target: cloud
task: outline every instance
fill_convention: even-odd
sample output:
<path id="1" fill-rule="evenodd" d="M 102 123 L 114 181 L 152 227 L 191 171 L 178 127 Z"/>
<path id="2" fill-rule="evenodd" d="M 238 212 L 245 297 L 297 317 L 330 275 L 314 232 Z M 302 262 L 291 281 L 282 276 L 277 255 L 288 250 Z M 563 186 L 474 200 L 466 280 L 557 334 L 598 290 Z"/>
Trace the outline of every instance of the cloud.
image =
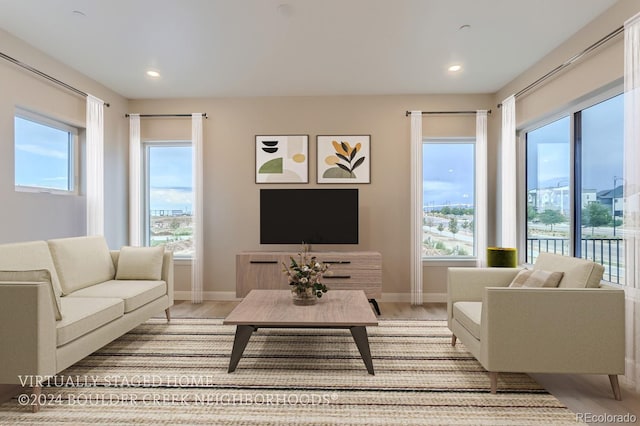
<path id="1" fill-rule="evenodd" d="M 68 151 L 57 150 L 36 145 L 30 144 L 17 144 L 15 149 L 37 155 L 55 158 L 65 160 L 68 158 Z"/>
<path id="2" fill-rule="evenodd" d="M 158 208 L 163 209 L 183 209 L 192 205 L 192 198 L 193 196 L 190 188 L 152 188 L 150 195 L 152 209 Z"/>

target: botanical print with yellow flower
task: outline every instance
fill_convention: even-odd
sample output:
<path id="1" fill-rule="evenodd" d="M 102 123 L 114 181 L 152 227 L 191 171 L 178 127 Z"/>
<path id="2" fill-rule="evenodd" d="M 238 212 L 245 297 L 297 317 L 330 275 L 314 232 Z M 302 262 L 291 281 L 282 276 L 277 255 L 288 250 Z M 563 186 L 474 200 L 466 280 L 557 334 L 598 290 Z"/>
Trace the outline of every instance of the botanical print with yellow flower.
<path id="1" fill-rule="evenodd" d="M 369 136 L 346 136 L 342 137 L 318 136 L 318 174 L 319 182 L 323 182 L 340 181 L 356 183 L 368 183 L 369 179 L 369 160 L 368 156 L 369 144 Z"/>

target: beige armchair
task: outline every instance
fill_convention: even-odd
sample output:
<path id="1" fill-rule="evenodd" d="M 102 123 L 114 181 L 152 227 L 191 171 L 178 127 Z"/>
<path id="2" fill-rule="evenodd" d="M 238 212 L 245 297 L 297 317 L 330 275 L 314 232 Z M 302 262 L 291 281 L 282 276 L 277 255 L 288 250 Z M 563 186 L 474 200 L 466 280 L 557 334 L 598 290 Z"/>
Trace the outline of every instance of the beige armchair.
<path id="1" fill-rule="evenodd" d="M 625 373 L 625 334 L 624 293 L 622 289 L 600 283 L 603 267 L 587 260 L 545 253 L 541 253 L 533 268 L 545 271 L 564 272 L 558 288 L 508 287 L 520 270 L 516 268 L 449 268 L 447 301 L 448 325 L 453 334 L 452 345 L 459 339 L 489 373 L 491 393 L 497 392 L 498 372 L 596 374 L 605 374 L 609 376 L 615 399 L 621 399 L 617 375 Z"/>

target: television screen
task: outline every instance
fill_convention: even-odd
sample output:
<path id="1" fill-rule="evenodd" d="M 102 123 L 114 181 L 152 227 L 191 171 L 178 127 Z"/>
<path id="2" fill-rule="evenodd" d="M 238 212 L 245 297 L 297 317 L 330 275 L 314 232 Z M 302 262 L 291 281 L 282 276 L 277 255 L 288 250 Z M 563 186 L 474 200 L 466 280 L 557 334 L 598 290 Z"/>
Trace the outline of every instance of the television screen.
<path id="1" fill-rule="evenodd" d="M 260 189 L 260 244 L 267 244 L 349 244 L 358 244 L 359 212 L 358 189 Z"/>

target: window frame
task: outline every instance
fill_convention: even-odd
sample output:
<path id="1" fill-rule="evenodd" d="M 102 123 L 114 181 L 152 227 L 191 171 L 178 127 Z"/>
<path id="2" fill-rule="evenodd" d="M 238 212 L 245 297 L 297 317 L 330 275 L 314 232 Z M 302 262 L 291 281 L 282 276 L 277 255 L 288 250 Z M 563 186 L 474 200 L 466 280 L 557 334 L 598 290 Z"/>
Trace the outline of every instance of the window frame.
<path id="1" fill-rule="evenodd" d="M 471 144 L 473 147 L 473 165 L 474 169 L 473 178 L 473 187 L 474 213 L 473 217 L 474 223 L 477 222 L 477 195 L 476 191 L 477 187 L 477 172 L 476 168 L 477 154 L 476 136 L 444 137 L 436 137 L 430 136 L 428 137 L 423 137 L 422 143 L 423 149 L 426 144 Z M 432 267 L 440 264 L 449 266 L 449 263 L 464 262 L 476 262 L 478 257 L 477 236 L 477 230 L 474 225 L 473 236 L 473 254 L 462 256 L 422 256 L 422 262 L 428 262 Z M 424 179 L 422 188 L 424 193 Z M 423 157 L 422 161 L 424 161 L 424 148 L 423 151 Z M 424 204 L 423 211 L 424 213 Z"/>
<path id="2" fill-rule="evenodd" d="M 582 140 L 581 129 L 582 111 L 615 97 L 624 94 L 623 80 L 619 79 L 601 88 L 583 96 L 550 114 L 539 119 L 530 121 L 517 130 L 517 154 L 518 162 L 521 166 L 517 178 L 517 187 L 524 190 L 518 191 L 518 241 L 519 261 L 522 263 L 531 261 L 527 257 L 527 156 L 527 133 L 545 126 L 565 117 L 569 117 L 570 140 L 569 147 L 569 190 L 571 194 L 569 201 L 569 255 L 575 257 L 581 257 L 580 244 L 576 244 L 576 239 L 581 231 L 581 216 L 576 207 L 576 200 L 581 199 L 582 181 Z"/>
<path id="3" fill-rule="evenodd" d="M 16 108 L 14 114 L 14 171 L 14 191 L 19 192 L 42 193 L 61 195 L 79 195 L 79 139 L 80 129 L 70 124 L 35 112 L 20 108 Z M 15 122 L 16 117 L 40 125 L 68 133 L 69 137 L 67 148 L 68 152 L 67 166 L 68 176 L 67 187 L 70 189 L 64 189 L 45 187 L 17 184 L 15 180 L 16 176 L 15 145 L 16 147 Z"/>
<path id="4" fill-rule="evenodd" d="M 150 149 L 153 147 L 164 147 L 168 148 L 173 147 L 193 147 L 192 141 L 188 140 L 154 140 L 150 141 L 141 141 L 142 157 L 142 164 L 143 164 L 141 176 L 142 182 L 140 182 L 142 191 L 142 213 L 140 219 L 142 223 L 142 242 L 145 247 L 150 247 L 151 228 L 150 201 L 151 190 L 150 185 Z M 190 260 L 194 257 L 187 255 L 174 254 L 175 260 Z"/>

